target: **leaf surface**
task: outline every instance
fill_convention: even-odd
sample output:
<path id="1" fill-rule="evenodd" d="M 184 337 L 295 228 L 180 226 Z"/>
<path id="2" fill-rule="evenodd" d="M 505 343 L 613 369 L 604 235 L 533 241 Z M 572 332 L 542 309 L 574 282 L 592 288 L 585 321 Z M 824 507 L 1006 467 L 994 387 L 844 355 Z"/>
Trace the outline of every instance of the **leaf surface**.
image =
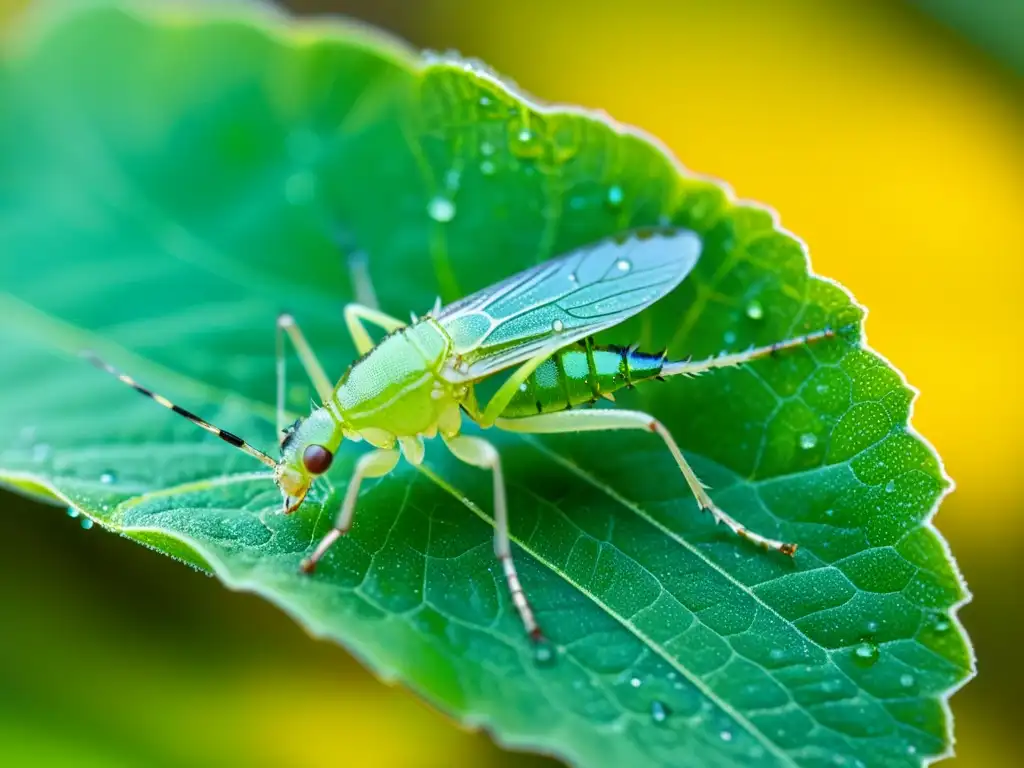
<path id="1" fill-rule="evenodd" d="M 686 175 L 649 139 L 580 110 L 539 106 L 472 61 L 419 56 L 369 31 L 336 23 L 295 23 L 253 11 L 234 16 L 102 7 L 36 22 L 5 53 L 0 70 L 0 337 L 4 352 L 0 479 L 24 492 L 72 505 L 102 525 L 270 599 L 314 633 L 338 640 L 384 678 L 401 680 L 465 723 L 487 726 L 502 743 L 551 752 L 582 765 L 912 766 L 949 750 L 951 722 L 945 699 L 972 673 L 971 651 L 954 613 L 966 590 L 930 517 L 949 483 L 934 452 L 908 426 L 913 394 L 895 370 L 857 342 L 862 312 L 838 286 L 810 274 L 803 248 L 762 209 L 733 202 L 721 186 Z M 342 450 L 321 493 L 290 518 L 275 514 L 281 497 L 262 467 L 77 360 L 78 350 L 92 348 L 152 388 L 267 450 L 274 446 L 274 317 L 285 308 L 294 314 L 332 376 L 355 358 L 340 313 L 354 293 L 349 264 L 364 259 L 383 309 L 399 316 L 466 295 L 539 261 L 628 228 L 668 223 L 690 228 L 705 240 L 700 263 L 677 291 L 601 339 L 700 357 L 831 325 L 854 328 L 841 339 L 739 369 L 623 392 L 618 404 L 651 411 L 671 429 L 720 504 L 751 528 L 801 545 L 794 560 L 757 551 L 700 515 L 668 452 L 649 434 L 495 438 L 504 456 L 519 573 L 556 652 L 540 660 L 524 637 L 492 553 L 490 478 L 431 444 L 424 472 L 407 467 L 363 490 L 352 533 L 334 547 L 313 580 L 299 576 L 297 564 L 326 530 L 361 446 Z M 311 392 L 293 363 L 289 407 L 303 413 Z"/>

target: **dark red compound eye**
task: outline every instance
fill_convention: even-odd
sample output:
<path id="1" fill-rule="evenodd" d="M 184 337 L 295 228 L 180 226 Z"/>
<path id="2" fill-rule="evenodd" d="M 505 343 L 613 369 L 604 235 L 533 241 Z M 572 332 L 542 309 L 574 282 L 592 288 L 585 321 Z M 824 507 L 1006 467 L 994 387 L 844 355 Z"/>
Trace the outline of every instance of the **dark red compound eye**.
<path id="1" fill-rule="evenodd" d="M 309 473 L 316 475 L 322 474 L 328 470 L 333 460 L 333 454 L 321 445 L 314 444 L 308 446 L 304 451 L 302 457 L 302 461 L 305 468 Z"/>

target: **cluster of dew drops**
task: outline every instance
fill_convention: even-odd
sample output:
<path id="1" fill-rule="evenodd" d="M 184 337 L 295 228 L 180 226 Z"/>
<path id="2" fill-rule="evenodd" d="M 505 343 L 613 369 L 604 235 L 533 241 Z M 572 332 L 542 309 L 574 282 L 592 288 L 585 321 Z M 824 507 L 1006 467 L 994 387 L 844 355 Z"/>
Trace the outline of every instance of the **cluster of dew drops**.
<path id="1" fill-rule="evenodd" d="M 534 662 L 540 667 L 545 668 L 554 666 L 557 662 L 558 654 L 565 649 L 555 648 L 547 639 L 535 642 L 533 654 Z M 672 711 L 667 703 L 659 699 L 653 699 L 649 706 L 649 715 L 652 722 L 659 725 L 667 723 L 672 715 Z M 644 685 L 640 677 L 634 675 L 628 678 L 628 684 L 631 688 L 639 689 Z M 731 730 L 723 729 L 720 734 L 722 741 L 727 742 L 731 741 L 733 737 Z M 674 687 L 680 690 L 684 687 L 684 683 L 678 680 L 675 671 L 669 674 L 670 679 L 676 679 Z M 621 681 L 626 682 L 627 678 L 623 677 Z"/>
<path id="2" fill-rule="evenodd" d="M 94 526 L 94 520 L 88 516 L 81 513 L 79 509 L 73 506 L 69 506 L 67 510 L 68 517 L 75 519 L 79 519 L 82 530 L 91 530 Z M 117 475 L 111 470 L 106 470 L 99 477 L 99 482 L 103 485 L 109 486 L 117 482 Z M 104 505 L 104 511 L 108 508 Z"/>

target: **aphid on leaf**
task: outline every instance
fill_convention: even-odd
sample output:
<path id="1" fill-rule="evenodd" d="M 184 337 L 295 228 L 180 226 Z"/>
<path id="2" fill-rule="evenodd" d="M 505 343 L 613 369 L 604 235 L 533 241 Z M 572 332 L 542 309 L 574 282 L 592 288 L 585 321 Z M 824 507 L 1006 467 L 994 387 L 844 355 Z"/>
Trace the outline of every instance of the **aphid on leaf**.
<path id="1" fill-rule="evenodd" d="M 833 335 L 828 329 L 742 352 L 697 362 L 667 360 L 664 354 L 650 355 L 634 348 L 595 345 L 591 335 L 625 321 L 672 291 L 697 264 L 702 245 L 698 235 L 681 229 L 622 235 L 547 261 L 406 324 L 375 309 L 354 303 L 347 306 L 343 316 L 360 356 L 334 387 L 293 319 L 286 314 L 277 319 L 278 430 L 283 436 L 279 461 L 152 392 L 97 359 L 93 361 L 129 385 L 269 466 L 283 495 L 284 513 L 297 510 L 315 479 L 327 471 L 343 440 L 364 440 L 374 448 L 357 461 L 334 527 L 301 564 L 302 572 L 311 573 L 336 540 L 350 529 L 362 480 L 391 473 L 401 456 L 416 466 L 424 460 L 424 439 L 439 436 L 459 460 L 491 471 L 493 478 L 495 546 L 513 601 L 528 634 L 536 640 L 542 636 L 516 572 L 510 545 L 505 488 L 498 451 L 486 439 L 460 434 L 464 417 L 483 427 L 526 433 L 637 430 L 652 432 L 663 441 L 700 506 L 742 538 L 791 556 L 797 545 L 768 538 L 746 528 L 716 506 L 668 431 L 655 417 L 638 411 L 611 409 L 573 410 L 573 406 L 612 396 L 615 391 L 647 381 L 738 365 Z M 285 427 L 285 334 L 289 337 L 322 402 L 309 417 Z M 513 372 L 486 404 L 478 402 L 473 385 L 511 367 Z M 390 334 L 375 346 L 362 323 L 374 324 Z"/>

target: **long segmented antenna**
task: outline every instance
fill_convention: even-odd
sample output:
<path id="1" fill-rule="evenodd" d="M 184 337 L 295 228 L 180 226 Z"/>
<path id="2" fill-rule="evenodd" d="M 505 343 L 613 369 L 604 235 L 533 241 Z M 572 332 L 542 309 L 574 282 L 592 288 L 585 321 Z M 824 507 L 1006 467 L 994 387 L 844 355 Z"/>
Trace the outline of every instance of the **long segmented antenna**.
<path id="1" fill-rule="evenodd" d="M 260 461 L 268 467 L 276 469 L 277 463 L 273 458 L 252 446 L 236 435 L 213 425 L 196 415 L 173 403 L 164 397 L 140 385 L 133 379 L 105 362 L 91 352 L 83 352 L 82 356 L 98 368 L 112 375 L 141 394 L 153 400 L 162 406 L 184 417 L 198 426 L 236 448 L 241 450 Z"/>

